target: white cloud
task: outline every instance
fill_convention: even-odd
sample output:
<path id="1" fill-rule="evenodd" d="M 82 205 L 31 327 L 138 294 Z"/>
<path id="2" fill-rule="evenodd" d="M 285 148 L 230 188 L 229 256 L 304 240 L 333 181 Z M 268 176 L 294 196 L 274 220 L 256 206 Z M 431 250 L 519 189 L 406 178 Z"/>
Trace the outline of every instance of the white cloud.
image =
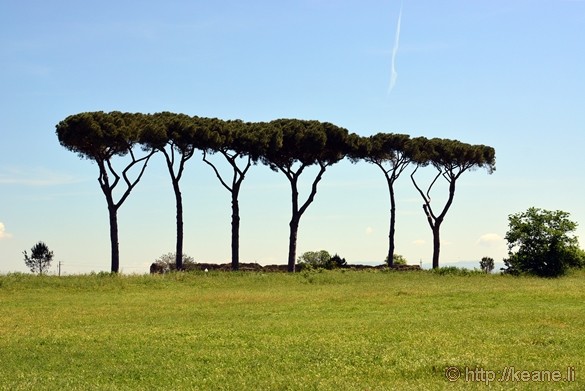
<path id="1" fill-rule="evenodd" d="M 413 244 L 418 246 L 426 244 L 426 241 L 421 239 L 416 239 L 418 240 L 413 241 Z"/>
<path id="2" fill-rule="evenodd" d="M 75 178 L 69 175 L 52 171 L 45 168 L 39 167 L 34 169 L 26 168 L 0 168 L 0 184 L 9 184 L 29 186 L 50 186 L 68 184 L 78 182 Z"/>
<path id="3" fill-rule="evenodd" d="M 366 235 L 371 235 L 374 231 L 372 227 L 367 227 L 365 231 Z"/>
<path id="4" fill-rule="evenodd" d="M 0 224 L 0 240 L 3 239 L 7 239 L 13 237 L 11 236 L 13 235 L 8 232 L 6 232 L 4 224 L 1 221 Z"/>
<path id="5" fill-rule="evenodd" d="M 487 247 L 496 247 L 500 246 L 504 244 L 504 240 L 500 235 L 493 233 L 489 233 L 482 235 L 479 239 L 477 243 L 482 246 Z"/>

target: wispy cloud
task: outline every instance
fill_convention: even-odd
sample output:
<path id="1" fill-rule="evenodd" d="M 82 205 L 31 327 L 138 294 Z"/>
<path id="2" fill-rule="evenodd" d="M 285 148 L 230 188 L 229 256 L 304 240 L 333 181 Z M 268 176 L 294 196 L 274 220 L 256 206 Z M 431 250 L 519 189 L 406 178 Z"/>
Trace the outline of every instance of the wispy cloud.
<path id="1" fill-rule="evenodd" d="M 1 221 L 0 223 L 0 240 L 12 238 L 12 234 L 8 232 L 6 232 L 5 226 Z"/>
<path id="2" fill-rule="evenodd" d="M 365 231 L 366 235 L 371 235 L 374 231 L 375 230 L 371 227 L 367 227 Z"/>
<path id="3" fill-rule="evenodd" d="M 413 240 L 413 244 L 417 246 L 425 245 L 426 243 L 426 241 L 422 239 L 418 239 L 414 241 Z"/>
<path id="4" fill-rule="evenodd" d="M 32 186 L 36 187 L 41 186 L 54 186 L 79 182 L 79 180 L 70 175 L 57 172 L 44 168 L 40 167 L 31 169 L 27 168 L 0 168 L 0 185 L 15 185 Z"/>
<path id="5" fill-rule="evenodd" d="M 394 87 L 398 76 L 396 69 L 396 56 L 398 51 L 399 45 L 401 25 L 402 12 L 403 8 L 403 3 L 401 6 L 398 18 L 394 44 L 392 52 L 391 63 L 391 71 L 390 82 L 388 90 L 388 94 L 390 94 Z"/>

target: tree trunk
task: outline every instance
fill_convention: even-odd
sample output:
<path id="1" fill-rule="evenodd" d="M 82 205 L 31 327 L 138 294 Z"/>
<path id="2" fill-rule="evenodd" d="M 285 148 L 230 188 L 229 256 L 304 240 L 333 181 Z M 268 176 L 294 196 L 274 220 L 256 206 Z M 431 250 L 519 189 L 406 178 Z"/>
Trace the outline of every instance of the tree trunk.
<path id="1" fill-rule="evenodd" d="M 300 219 L 300 215 L 294 214 L 289 224 L 290 228 L 289 244 L 288 265 L 288 272 L 295 272 L 296 256 L 296 250 L 298 231 L 299 223 Z"/>
<path id="2" fill-rule="evenodd" d="M 117 208 L 113 205 L 108 205 L 109 216 L 110 228 L 111 252 L 111 273 L 119 273 L 119 242 L 118 233 L 117 212 Z"/>
<path id="3" fill-rule="evenodd" d="M 184 270 L 183 259 L 183 215 L 182 196 L 180 191 L 179 182 L 178 180 L 173 180 L 173 186 L 175 194 L 176 202 L 176 251 L 175 253 L 176 257 L 175 261 L 176 265 L 176 270 Z"/>
<path id="4" fill-rule="evenodd" d="M 289 224 L 290 231 L 289 240 L 288 267 L 288 272 L 295 272 L 296 258 L 296 249 L 298 233 L 298 230 L 301 214 L 299 211 L 298 200 L 299 192 L 298 194 L 297 181 L 298 177 L 294 176 L 291 181 L 290 179 L 291 189 L 292 213 L 291 220 Z"/>
<path id="5" fill-rule="evenodd" d="M 436 221 L 432 230 L 433 236 L 433 249 L 432 268 L 436 270 L 439 266 L 440 246 L 440 223 Z"/>
<path id="6" fill-rule="evenodd" d="M 231 193 L 232 197 L 232 223 L 231 221 L 232 229 L 231 243 L 232 259 L 232 270 L 235 271 L 239 270 L 239 230 L 240 224 L 239 207 L 238 196 L 239 190 L 239 186 L 234 186 L 234 187 Z"/>
<path id="7" fill-rule="evenodd" d="M 395 248 L 394 235 L 395 237 L 395 227 L 396 211 L 395 198 L 393 186 L 389 184 L 390 201 L 391 205 L 390 212 L 390 220 L 389 243 L 389 247 L 387 263 L 389 267 L 393 267 L 393 260 Z"/>

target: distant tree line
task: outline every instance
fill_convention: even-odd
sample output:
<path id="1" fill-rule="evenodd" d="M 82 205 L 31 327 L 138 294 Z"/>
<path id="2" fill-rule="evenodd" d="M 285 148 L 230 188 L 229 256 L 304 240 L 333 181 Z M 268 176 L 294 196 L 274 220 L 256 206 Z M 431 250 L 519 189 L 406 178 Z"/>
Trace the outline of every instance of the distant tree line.
<path id="1" fill-rule="evenodd" d="M 259 162 L 284 175 L 290 183 L 292 209 L 289 227 L 288 271 L 295 272 L 297 236 L 301 218 L 316 196 L 318 185 L 328 167 L 347 157 L 353 162 L 366 161 L 379 167 L 385 175 L 390 196 L 390 219 L 388 265 L 392 267 L 395 246 L 396 204 L 394 189 L 395 182 L 408 166 L 412 166 L 411 180 L 423 200 L 423 210 L 433 234 L 433 269 L 439 266 L 440 244 L 440 227 L 454 199 L 456 182 L 463 173 L 474 168 L 485 167 L 490 175 L 495 169 L 495 150 L 490 146 L 468 144 L 455 140 L 419 137 L 415 138 L 400 134 L 380 133 L 365 138 L 331 123 L 296 119 L 279 119 L 268 122 L 248 122 L 191 116 L 166 112 L 151 114 L 112 112 L 86 112 L 69 116 L 55 127 L 60 144 L 81 157 L 95 162 L 99 170 L 98 181 L 107 203 L 110 227 L 111 255 L 111 272 L 118 272 L 120 262 L 117 212 L 142 177 L 152 156 L 158 152 L 164 155 L 176 200 L 176 269 L 183 270 L 183 203 L 180 184 L 186 164 L 198 149 L 203 155 L 203 161 L 211 167 L 221 184 L 231 195 L 232 218 L 231 253 L 232 270 L 239 270 L 239 194 L 243 180 L 251 167 Z M 435 210 L 431 204 L 430 191 L 441 177 L 448 183 L 449 193 L 445 205 Z M 298 180 L 308 166 L 318 166 L 318 172 L 313 179 L 307 199 L 299 199 Z M 431 165 L 437 172 L 433 181 L 424 188 L 414 178 L 418 169 Z M 221 154 L 233 169 L 230 178 L 222 176 L 214 163 L 207 158 L 211 154 Z M 113 163 L 114 157 L 129 156 L 122 168 L 116 168 Z"/>

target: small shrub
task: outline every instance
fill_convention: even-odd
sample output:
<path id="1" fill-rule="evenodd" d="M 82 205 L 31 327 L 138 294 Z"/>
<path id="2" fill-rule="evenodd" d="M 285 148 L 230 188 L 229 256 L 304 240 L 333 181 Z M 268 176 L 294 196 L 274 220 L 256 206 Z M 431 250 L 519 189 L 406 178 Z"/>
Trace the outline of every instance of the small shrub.
<path id="1" fill-rule="evenodd" d="M 393 257 L 393 265 L 407 265 L 407 261 L 405 257 L 401 255 L 397 254 L 394 254 Z"/>
<path id="2" fill-rule="evenodd" d="M 392 265 L 394 266 L 399 265 L 407 265 L 407 261 L 405 257 L 399 254 L 393 254 L 393 261 Z M 388 265 L 388 256 L 386 256 L 384 263 L 386 265 Z"/>
<path id="3" fill-rule="evenodd" d="M 177 270 L 176 263 L 176 256 L 174 252 L 170 252 L 161 256 L 152 263 L 150 267 L 150 274 L 162 274 Z M 198 270 L 197 265 L 192 257 L 184 253 L 182 257 L 183 261 L 183 271 L 191 271 Z"/>
<path id="4" fill-rule="evenodd" d="M 327 263 L 331 261 L 331 255 L 325 250 L 321 250 L 319 251 L 309 251 L 304 253 L 299 257 L 298 262 L 299 264 L 303 265 L 303 268 L 307 267 L 310 268 L 326 268 Z"/>
<path id="5" fill-rule="evenodd" d="M 486 273 L 491 273 L 492 270 L 493 272 L 494 266 L 494 259 L 489 257 L 483 257 L 480 262 L 480 269 L 484 271 Z"/>
<path id="6" fill-rule="evenodd" d="M 325 264 L 325 268 L 329 270 L 340 268 L 347 266 L 347 262 L 345 258 L 341 258 L 338 254 L 336 254 L 328 260 Z"/>

